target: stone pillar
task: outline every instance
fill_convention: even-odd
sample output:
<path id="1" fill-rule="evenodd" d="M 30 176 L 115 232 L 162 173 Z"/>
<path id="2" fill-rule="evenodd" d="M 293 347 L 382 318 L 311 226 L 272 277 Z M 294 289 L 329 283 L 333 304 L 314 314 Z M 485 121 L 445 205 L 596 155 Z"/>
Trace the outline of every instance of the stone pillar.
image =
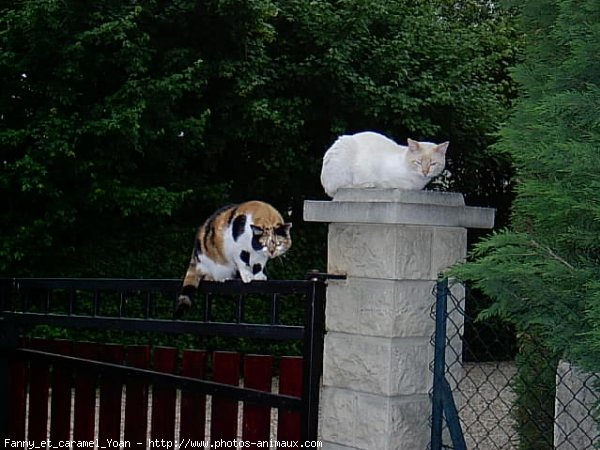
<path id="1" fill-rule="evenodd" d="M 433 380 L 429 367 L 433 357 L 433 347 L 429 343 L 435 326 L 430 314 L 434 299 L 432 291 L 439 273 L 466 256 L 466 232 L 468 227 L 493 228 L 494 211 L 490 209 L 465 207 L 462 194 L 418 191 L 367 189 L 345 189 L 339 191 L 333 201 L 306 201 L 304 209 L 304 220 L 330 223 L 328 241 L 328 272 L 348 275 L 346 280 L 330 280 L 327 292 L 326 329 L 320 427 L 324 448 L 331 450 L 351 449 L 372 450 L 426 450 L 430 437 L 429 419 L 431 412 L 429 394 Z"/>

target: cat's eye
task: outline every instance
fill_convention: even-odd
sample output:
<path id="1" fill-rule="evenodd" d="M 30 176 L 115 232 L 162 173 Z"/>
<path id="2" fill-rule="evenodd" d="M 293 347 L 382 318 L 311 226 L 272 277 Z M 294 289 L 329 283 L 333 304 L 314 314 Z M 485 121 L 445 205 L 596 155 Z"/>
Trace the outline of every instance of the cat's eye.
<path id="1" fill-rule="evenodd" d="M 430 166 L 434 166 L 438 164 L 437 162 L 433 161 L 430 163 Z"/>
<path id="2" fill-rule="evenodd" d="M 419 166 L 423 165 L 420 163 L 422 162 L 418 160 L 414 160 L 413 163 L 418 166 Z"/>

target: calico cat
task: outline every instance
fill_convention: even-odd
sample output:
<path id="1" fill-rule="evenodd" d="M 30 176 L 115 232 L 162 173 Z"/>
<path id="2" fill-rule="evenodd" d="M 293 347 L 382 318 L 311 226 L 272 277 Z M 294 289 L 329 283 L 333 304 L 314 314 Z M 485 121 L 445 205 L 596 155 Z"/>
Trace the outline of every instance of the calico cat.
<path id="1" fill-rule="evenodd" d="M 362 132 L 352 135 L 346 135 L 339 137 L 324 155 L 321 176 L 321 181 L 326 193 L 333 198 L 338 189 L 347 187 L 376 188 L 396 188 L 410 190 L 421 190 L 430 181 L 444 170 L 445 162 L 445 156 L 449 143 L 436 144 L 428 142 L 419 142 L 408 138 L 408 146 L 400 146 L 390 139 L 378 133 L 372 132 Z"/>
<path id="2" fill-rule="evenodd" d="M 202 280 L 224 281 L 228 279 L 239 278 L 245 283 L 255 280 L 266 280 L 264 269 L 268 260 L 283 255 L 292 245 L 290 233 L 291 223 L 285 223 L 280 213 L 269 204 L 259 201 L 249 201 L 236 205 L 229 205 L 218 210 L 206 220 L 197 232 L 190 262 L 185 276 L 176 311 L 176 316 L 182 316 L 191 306 L 191 297 Z"/>

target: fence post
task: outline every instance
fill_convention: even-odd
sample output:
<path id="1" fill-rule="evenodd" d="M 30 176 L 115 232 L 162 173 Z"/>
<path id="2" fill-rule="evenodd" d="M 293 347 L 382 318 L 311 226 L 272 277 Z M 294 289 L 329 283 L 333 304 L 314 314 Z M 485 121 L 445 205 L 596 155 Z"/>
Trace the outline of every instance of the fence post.
<path id="1" fill-rule="evenodd" d="M 303 393 L 304 403 L 302 411 L 302 427 L 302 440 L 317 440 L 318 434 L 318 416 L 320 375 L 322 371 L 323 338 L 324 324 L 324 315 L 325 285 L 323 281 L 313 279 L 307 300 L 309 303 L 306 308 L 305 320 L 303 366 Z"/>
<path id="2" fill-rule="evenodd" d="M 324 448 L 332 450 L 350 449 L 373 450 L 418 450 L 427 448 L 431 437 L 430 425 L 432 376 L 428 366 L 434 357 L 430 341 L 435 326 L 429 312 L 433 303 L 432 291 L 439 273 L 466 256 L 466 228 L 492 228 L 494 213 L 491 209 L 466 207 L 461 194 L 432 192 L 370 189 L 345 189 L 339 191 L 333 201 L 305 201 L 304 216 L 306 221 L 329 222 L 328 251 L 328 272 L 346 274 L 346 281 L 328 281 L 326 312 L 326 328 L 320 427 Z"/>
<path id="3" fill-rule="evenodd" d="M 443 418 L 443 387 L 445 368 L 446 334 L 447 302 L 448 280 L 445 278 L 437 283 L 435 311 L 435 329 L 434 352 L 433 379 L 432 404 L 431 450 L 440 450 L 442 446 Z"/>

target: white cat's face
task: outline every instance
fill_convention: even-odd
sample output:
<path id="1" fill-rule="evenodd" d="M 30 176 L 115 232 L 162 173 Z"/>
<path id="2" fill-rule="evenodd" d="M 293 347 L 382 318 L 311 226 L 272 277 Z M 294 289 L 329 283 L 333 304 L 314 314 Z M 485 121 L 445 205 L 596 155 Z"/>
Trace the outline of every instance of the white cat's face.
<path id="1" fill-rule="evenodd" d="M 445 156 L 449 143 L 448 141 L 441 144 L 436 144 L 428 142 L 419 142 L 408 138 L 408 152 L 407 157 L 411 168 L 418 174 L 427 178 L 432 178 L 438 175 L 443 171 L 445 164 Z"/>

